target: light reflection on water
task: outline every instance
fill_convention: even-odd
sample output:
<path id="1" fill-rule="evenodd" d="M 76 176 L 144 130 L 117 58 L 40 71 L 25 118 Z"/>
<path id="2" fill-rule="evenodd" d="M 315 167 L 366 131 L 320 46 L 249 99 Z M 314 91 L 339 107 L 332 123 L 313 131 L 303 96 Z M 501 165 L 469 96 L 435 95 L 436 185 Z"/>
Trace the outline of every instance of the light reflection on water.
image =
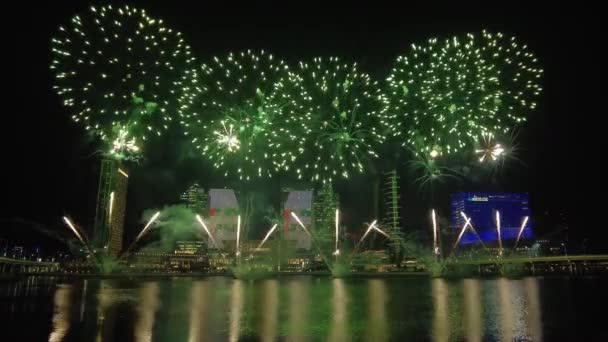
<path id="1" fill-rule="evenodd" d="M 332 312 L 332 318 L 329 337 L 328 340 L 333 341 L 349 341 L 349 326 L 347 306 L 349 305 L 349 298 L 344 279 L 332 279 L 332 298 L 331 302 Z"/>
<path id="2" fill-rule="evenodd" d="M 386 310 L 390 294 L 387 290 L 386 283 L 380 279 L 370 279 L 368 282 L 368 294 L 367 298 L 368 306 L 368 319 L 366 340 L 379 342 L 388 340 L 388 324 L 390 317 L 387 317 Z"/>
<path id="3" fill-rule="evenodd" d="M 310 277 L 298 277 L 288 282 L 289 297 L 288 320 L 288 334 L 292 342 L 307 341 L 307 328 L 309 325 L 309 306 L 311 301 L 310 298 Z"/>
<path id="4" fill-rule="evenodd" d="M 539 278 L 509 279 L 503 278 L 486 280 L 470 279 L 450 281 L 442 279 L 412 278 L 369 278 L 335 279 L 323 277 L 296 276 L 256 281 L 246 281 L 220 277 L 197 279 L 181 278 L 143 281 L 123 280 L 24 280 L 0 284 L 1 319 L 21 319 L 49 341 L 226 341 L 250 340 L 273 341 L 277 340 L 300 341 L 342 341 L 361 340 L 365 341 L 414 340 L 451 341 L 455 340 L 478 341 L 494 340 L 511 341 L 541 341 L 551 333 L 559 337 L 559 329 L 573 329 L 566 324 L 553 324 L 550 331 L 543 320 L 546 316 L 558 317 L 552 309 L 559 306 L 563 296 L 577 295 L 562 291 L 552 292 L 551 280 Z M 578 316 L 586 313 L 569 310 L 560 314 Z M 21 331 L 26 336 L 37 336 L 35 331 Z M 564 336 L 572 336 L 569 330 L 563 330 Z M 585 287 L 593 282 L 581 282 Z M 559 280 L 563 283 L 575 280 Z"/>
<path id="5" fill-rule="evenodd" d="M 465 279 L 463 282 L 463 304 L 465 313 L 464 318 L 464 328 L 466 340 L 472 342 L 478 342 L 482 340 L 482 318 L 481 314 L 482 312 L 479 281 L 474 279 Z"/>
<path id="6" fill-rule="evenodd" d="M 158 297 L 159 293 L 159 287 L 158 283 L 150 282 L 143 283 L 139 291 L 140 293 L 140 304 L 136 307 L 137 317 L 134 332 L 135 341 L 140 342 L 147 342 L 152 341 L 153 328 L 154 326 L 156 312 L 160 306 L 160 302 Z M 197 306 L 193 305 L 193 309 Z"/>
<path id="7" fill-rule="evenodd" d="M 49 337 L 49 342 L 55 342 L 62 341 L 67 333 L 70 326 L 70 317 L 69 317 L 71 306 L 71 298 L 72 286 L 68 285 L 59 287 L 55 292 L 54 301 L 54 311 L 52 321 L 53 328 Z"/>

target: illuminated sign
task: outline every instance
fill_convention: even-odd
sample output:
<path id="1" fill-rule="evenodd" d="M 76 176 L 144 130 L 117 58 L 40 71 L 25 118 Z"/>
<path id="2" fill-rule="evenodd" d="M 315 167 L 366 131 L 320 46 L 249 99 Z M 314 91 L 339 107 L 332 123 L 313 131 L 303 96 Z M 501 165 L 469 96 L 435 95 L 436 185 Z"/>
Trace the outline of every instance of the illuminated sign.
<path id="1" fill-rule="evenodd" d="M 469 200 L 479 202 L 488 202 L 488 198 L 486 197 L 482 197 L 474 196 Z"/>

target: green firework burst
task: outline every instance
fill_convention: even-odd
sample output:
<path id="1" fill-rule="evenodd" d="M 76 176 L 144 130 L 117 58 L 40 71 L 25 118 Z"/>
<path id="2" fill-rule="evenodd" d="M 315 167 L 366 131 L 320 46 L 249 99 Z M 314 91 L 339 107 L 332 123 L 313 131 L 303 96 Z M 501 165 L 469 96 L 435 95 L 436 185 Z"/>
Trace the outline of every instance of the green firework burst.
<path id="1" fill-rule="evenodd" d="M 379 131 L 381 118 L 378 114 L 381 107 L 382 96 L 377 83 L 366 73 L 359 71 L 356 64 L 345 63 L 334 57 L 326 59 L 316 58 L 310 63 L 300 63 L 300 73 L 303 79 L 304 92 L 310 95 L 310 100 L 306 104 L 310 107 L 309 111 L 313 117 L 313 134 L 315 138 L 310 141 L 307 153 L 308 157 L 301 168 L 305 177 L 315 182 L 327 183 L 339 178 L 345 179 L 356 173 L 363 173 L 369 160 L 378 157 L 376 150 L 385 139 Z"/>
<path id="2" fill-rule="evenodd" d="M 193 81 L 185 87 L 185 91 L 180 100 L 181 123 L 196 149 L 218 169 L 222 170 L 226 176 L 237 176 L 242 180 L 271 177 L 281 172 L 293 171 L 292 165 L 302 156 L 310 130 L 309 98 L 300 86 L 301 78 L 290 70 L 285 62 L 263 51 L 256 53 L 249 50 L 236 54 L 231 54 L 221 59 L 216 57 L 210 62 L 190 71 Z"/>
<path id="3" fill-rule="evenodd" d="M 468 34 L 464 37 L 456 37 L 440 41 L 431 38 L 424 47 L 413 45 L 409 54 L 398 57 L 387 81 L 386 100 L 383 114 L 392 136 L 422 155 L 432 158 L 472 148 L 482 134 L 503 134 L 508 132 L 517 124 L 526 120 L 526 116 L 538 105 L 535 101 L 541 91 L 539 83 L 543 71 L 538 65 L 538 59 L 529 51 L 527 46 L 518 42 L 515 38 L 483 31 L 479 36 Z"/>
<path id="4" fill-rule="evenodd" d="M 75 15 L 67 26 L 62 26 L 51 40 L 52 60 L 50 68 L 55 72 L 54 88 L 72 114 L 73 120 L 83 124 L 86 129 L 97 135 L 109 145 L 109 154 L 119 158 L 139 152 L 139 146 L 151 134 L 160 135 L 162 131 L 167 129 L 177 110 L 177 93 L 182 86 L 183 72 L 193 61 L 189 46 L 185 42 L 180 33 L 166 27 L 162 20 L 151 18 L 144 10 L 127 6 L 90 7 L 89 11 L 81 15 Z"/>

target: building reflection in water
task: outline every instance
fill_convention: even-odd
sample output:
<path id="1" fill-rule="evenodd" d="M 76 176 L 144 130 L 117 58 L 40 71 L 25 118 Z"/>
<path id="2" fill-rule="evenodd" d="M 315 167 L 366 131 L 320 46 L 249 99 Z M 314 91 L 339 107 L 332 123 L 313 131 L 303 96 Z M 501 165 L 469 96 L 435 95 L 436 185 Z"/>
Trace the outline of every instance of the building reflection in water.
<path id="1" fill-rule="evenodd" d="M 310 301 L 310 285 L 309 278 L 304 278 L 300 279 L 296 278 L 289 282 L 289 336 L 289 340 L 295 342 L 307 340 L 308 317 Z"/>
<path id="2" fill-rule="evenodd" d="M 238 341 L 239 339 L 241 319 L 243 309 L 244 301 L 244 289 L 245 291 L 243 280 L 235 279 L 232 284 L 231 297 L 230 301 L 229 332 L 229 341 Z"/>
<path id="3" fill-rule="evenodd" d="M 347 309 L 349 300 L 347 291 L 345 285 L 344 280 L 339 278 L 332 279 L 332 318 L 330 332 L 329 341 L 348 341 L 350 340 L 349 336 L 348 313 Z"/>
<path id="4" fill-rule="evenodd" d="M 143 284 L 140 290 L 139 302 L 136 308 L 137 316 L 134 332 L 135 341 L 140 342 L 147 342 L 151 341 L 154 327 L 156 313 L 160 305 L 159 298 L 159 284 L 156 282 L 148 282 Z"/>
<path id="5" fill-rule="evenodd" d="M 444 279 L 436 278 L 431 280 L 431 287 L 434 309 L 432 336 L 434 341 L 448 341 L 449 335 L 448 306 L 448 284 Z"/>
<path id="6" fill-rule="evenodd" d="M 117 299 L 117 293 L 112 288 L 110 282 L 101 279 L 99 287 L 99 291 L 97 295 L 97 332 L 96 341 L 107 341 L 114 340 L 114 313 L 111 307 Z"/>
<path id="7" fill-rule="evenodd" d="M 543 341 L 542 331 L 541 310 L 541 305 L 539 297 L 539 289 L 538 284 L 539 280 L 536 278 L 528 277 L 523 280 L 527 307 L 527 312 L 526 319 L 527 327 L 532 341 Z"/>
<path id="8" fill-rule="evenodd" d="M 89 281 L 86 278 L 83 282 L 83 286 L 81 291 L 80 308 L 80 322 L 83 322 L 86 306 L 86 302 L 88 286 Z"/>
<path id="9" fill-rule="evenodd" d="M 477 279 L 466 279 L 462 281 L 463 287 L 464 317 L 464 329 L 467 341 L 474 342 L 482 341 L 482 322 L 481 317 L 482 313 L 481 302 L 481 294 L 479 280 Z"/>
<path id="10" fill-rule="evenodd" d="M 386 307 L 388 300 L 388 292 L 385 281 L 382 279 L 373 279 L 368 281 L 368 307 L 369 311 L 368 313 L 367 336 L 367 341 L 387 341 L 389 336 L 388 327 L 388 318 L 386 314 Z"/>
<path id="11" fill-rule="evenodd" d="M 260 336 L 262 341 L 275 341 L 278 329 L 277 325 L 279 300 L 279 285 L 278 280 L 274 279 L 263 281 L 263 291 L 262 314 L 262 318 L 260 330 Z"/>
<path id="12" fill-rule="evenodd" d="M 54 309 L 52 321 L 52 330 L 49 336 L 49 342 L 63 341 L 70 327 L 71 296 L 72 296 L 73 289 L 71 285 L 63 285 L 58 287 L 54 295 Z"/>
<path id="13" fill-rule="evenodd" d="M 509 280 L 505 278 L 499 278 L 496 283 L 498 294 L 500 313 L 498 319 L 500 327 L 500 334 L 503 341 L 513 341 L 514 337 L 515 317 L 515 308 L 513 304 L 514 298 L 517 295 L 509 283 Z"/>

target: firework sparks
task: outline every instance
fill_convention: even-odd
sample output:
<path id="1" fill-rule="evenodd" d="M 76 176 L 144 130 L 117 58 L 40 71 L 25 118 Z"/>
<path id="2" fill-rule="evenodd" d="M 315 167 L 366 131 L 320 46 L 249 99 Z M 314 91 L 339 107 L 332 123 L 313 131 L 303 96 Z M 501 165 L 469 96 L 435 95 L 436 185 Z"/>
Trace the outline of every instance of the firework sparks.
<path id="1" fill-rule="evenodd" d="M 189 47 L 179 33 L 168 27 L 160 19 L 149 16 L 145 10 L 132 7 L 128 5 L 118 6 L 105 5 L 97 7 L 93 6 L 86 12 L 73 16 L 67 25 L 61 26 L 51 40 L 51 69 L 55 75 L 53 88 L 63 101 L 63 105 L 71 112 L 74 121 L 82 124 L 86 130 L 99 137 L 108 146 L 103 148 L 114 158 L 123 159 L 137 158 L 130 155 L 140 153 L 141 143 L 151 135 L 160 135 L 167 130 L 177 110 L 177 94 L 190 84 L 190 65 L 194 60 Z"/>
<path id="2" fill-rule="evenodd" d="M 277 226 L 277 224 L 274 224 L 269 230 L 262 241 L 261 242 L 257 247 L 256 250 L 259 250 L 264 244 L 270 236 L 273 233 Z"/>
<path id="3" fill-rule="evenodd" d="M 227 128 L 224 122 L 222 122 L 223 132 L 214 132 L 217 136 L 217 142 L 221 145 L 225 145 L 227 151 L 232 152 L 240 148 L 240 142 L 237 137 L 234 133 L 232 124 Z"/>
<path id="4" fill-rule="evenodd" d="M 485 132 L 507 133 L 511 126 L 526 121 L 527 114 L 536 108 L 536 99 L 542 90 L 539 84 L 543 72 L 535 55 L 513 37 L 508 37 L 502 34 L 484 31 L 480 33 L 440 40 L 433 38 L 423 45 L 413 45 L 408 54 L 398 57 L 387 79 L 388 85 L 382 112 L 383 122 L 392 136 L 402 140 L 404 147 L 412 147 L 418 154 L 429 155 L 433 158 L 466 150 L 476 143 L 476 137 Z"/>
<path id="5" fill-rule="evenodd" d="M 216 242 L 208 228 L 201 217 L 197 214 L 196 217 L 197 220 L 203 228 L 212 242 L 216 249 L 219 249 L 219 247 Z"/>
<path id="6" fill-rule="evenodd" d="M 241 221 L 241 217 L 239 214 L 237 217 L 237 226 L 236 245 L 236 255 L 237 257 L 240 256 L 240 239 Z"/>
<path id="7" fill-rule="evenodd" d="M 231 53 L 224 57 L 217 57 L 193 70 L 194 80 L 179 99 L 180 105 L 179 109 L 180 121 L 185 133 L 199 153 L 217 169 L 223 171 L 225 176 L 235 176 L 244 181 L 260 178 L 269 178 L 280 172 L 294 171 L 300 174 L 293 166 L 302 155 L 311 132 L 310 125 L 311 118 L 307 104 L 309 96 L 300 88 L 301 77 L 291 71 L 285 62 L 262 50 L 258 52 L 248 50 L 238 53 Z"/>
<path id="8" fill-rule="evenodd" d="M 502 242 L 501 231 L 501 227 L 500 214 L 498 210 L 497 210 L 495 215 L 497 232 L 498 239 L 499 245 L 499 255 L 502 256 L 503 252 Z"/>
<path id="9" fill-rule="evenodd" d="M 336 209 L 335 214 L 335 250 L 333 254 L 337 256 L 338 256 L 340 252 L 338 247 L 339 239 L 339 209 Z"/>
<path id="10" fill-rule="evenodd" d="M 433 251 L 435 255 L 439 254 L 438 241 L 438 234 L 437 227 L 435 210 L 433 209 L 432 209 L 431 213 L 433 232 Z"/>
<path id="11" fill-rule="evenodd" d="M 489 133 L 484 133 L 480 142 L 480 148 L 475 150 L 475 153 L 480 156 L 479 158 L 479 162 L 482 163 L 485 161 L 496 161 L 505 152 L 505 148 L 499 143 L 495 141 L 493 134 Z"/>
<path id="12" fill-rule="evenodd" d="M 520 228 L 520 229 L 517 236 L 515 244 L 513 249 L 515 250 L 517 247 L 519 241 L 521 237 L 525 227 L 529 219 L 529 217 L 527 216 L 525 216 Z"/>
<path id="13" fill-rule="evenodd" d="M 358 70 L 358 65 L 345 63 L 335 56 L 327 59 L 315 58 L 311 63 L 300 63 L 300 73 L 303 79 L 302 88 L 310 96 L 302 104 L 313 116 L 313 133 L 316 137 L 314 143 L 306 153 L 313 161 L 304 160 L 303 166 L 304 177 L 314 182 L 333 183 L 337 179 L 349 179 L 351 175 L 364 173 L 366 162 L 378 158 L 377 149 L 386 140 L 380 132 L 382 118 L 378 114 L 381 108 L 382 97 L 378 84 L 367 74 Z"/>

